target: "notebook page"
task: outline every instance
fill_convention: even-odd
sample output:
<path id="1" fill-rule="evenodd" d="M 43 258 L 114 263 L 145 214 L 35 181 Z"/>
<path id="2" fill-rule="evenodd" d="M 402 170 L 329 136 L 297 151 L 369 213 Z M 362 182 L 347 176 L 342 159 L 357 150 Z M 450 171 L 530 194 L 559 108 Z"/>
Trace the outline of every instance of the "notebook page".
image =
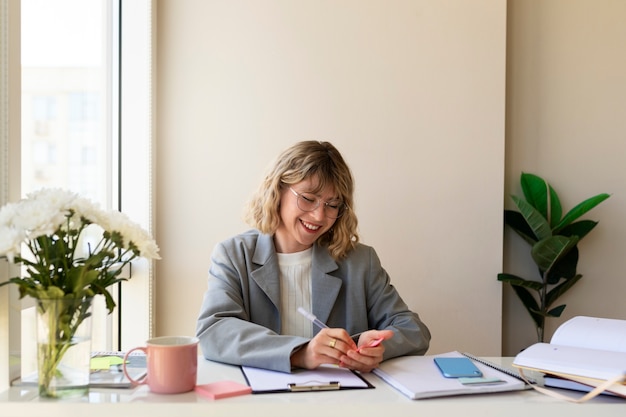
<path id="1" fill-rule="evenodd" d="M 554 345 L 569 346 L 620 352 L 626 352 L 626 320 L 577 316 L 562 324 L 555 332 L 550 343 Z"/>

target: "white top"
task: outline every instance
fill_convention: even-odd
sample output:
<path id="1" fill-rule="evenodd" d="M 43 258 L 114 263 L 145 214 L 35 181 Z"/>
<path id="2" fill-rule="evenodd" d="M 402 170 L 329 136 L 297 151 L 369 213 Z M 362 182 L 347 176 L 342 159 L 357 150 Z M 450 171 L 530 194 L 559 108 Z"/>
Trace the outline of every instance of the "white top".
<path id="1" fill-rule="evenodd" d="M 280 272 L 281 304 L 281 333 L 309 338 L 313 337 L 313 331 L 312 324 L 308 319 L 297 312 L 298 307 L 301 307 L 308 311 L 311 311 L 311 277 L 312 247 L 302 252 L 284 254 L 286 253 L 278 253 L 278 261 Z"/>

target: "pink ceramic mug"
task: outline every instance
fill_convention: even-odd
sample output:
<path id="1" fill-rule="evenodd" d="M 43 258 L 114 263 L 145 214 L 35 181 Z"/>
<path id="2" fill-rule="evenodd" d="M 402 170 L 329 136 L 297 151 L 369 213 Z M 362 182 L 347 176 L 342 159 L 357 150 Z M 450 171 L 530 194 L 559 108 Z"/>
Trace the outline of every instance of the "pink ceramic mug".
<path id="1" fill-rule="evenodd" d="M 163 336 L 148 340 L 145 347 L 137 347 L 128 351 L 124 358 L 123 372 L 130 381 L 135 384 L 147 384 L 151 392 L 162 394 L 173 394 L 191 391 L 195 388 L 197 376 L 198 339 L 194 337 L 180 336 Z M 147 354 L 147 375 L 137 381 L 131 378 L 127 372 L 126 365 L 128 356 L 135 350 L 141 350 Z"/>

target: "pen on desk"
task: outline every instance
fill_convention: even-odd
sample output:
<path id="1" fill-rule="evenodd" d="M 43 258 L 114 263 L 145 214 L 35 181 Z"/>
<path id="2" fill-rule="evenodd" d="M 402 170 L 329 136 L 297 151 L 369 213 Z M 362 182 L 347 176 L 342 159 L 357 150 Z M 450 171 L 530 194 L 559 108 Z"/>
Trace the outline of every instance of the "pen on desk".
<path id="1" fill-rule="evenodd" d="M 302 308 L 303 307 L 298 307 L 298 312 L 309 320 L 321 329 L 324 328 L 328 328 L 328 326 L 319 320 L 316 316 Z"/>

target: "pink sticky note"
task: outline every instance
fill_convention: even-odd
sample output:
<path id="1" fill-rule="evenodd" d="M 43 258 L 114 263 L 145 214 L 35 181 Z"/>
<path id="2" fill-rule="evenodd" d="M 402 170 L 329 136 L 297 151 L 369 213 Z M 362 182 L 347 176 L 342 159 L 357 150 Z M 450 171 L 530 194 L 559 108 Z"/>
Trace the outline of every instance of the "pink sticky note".
<path id="1" fill-rule="evenodd" d="M 195 386 L 195 391 L 199 394 L 212 399 L 220 399 L 234 396 L 243 395 L 251 393 L 251 387 L 243 384 L 232 381 L 220 381 L 212 383 Z"/>

